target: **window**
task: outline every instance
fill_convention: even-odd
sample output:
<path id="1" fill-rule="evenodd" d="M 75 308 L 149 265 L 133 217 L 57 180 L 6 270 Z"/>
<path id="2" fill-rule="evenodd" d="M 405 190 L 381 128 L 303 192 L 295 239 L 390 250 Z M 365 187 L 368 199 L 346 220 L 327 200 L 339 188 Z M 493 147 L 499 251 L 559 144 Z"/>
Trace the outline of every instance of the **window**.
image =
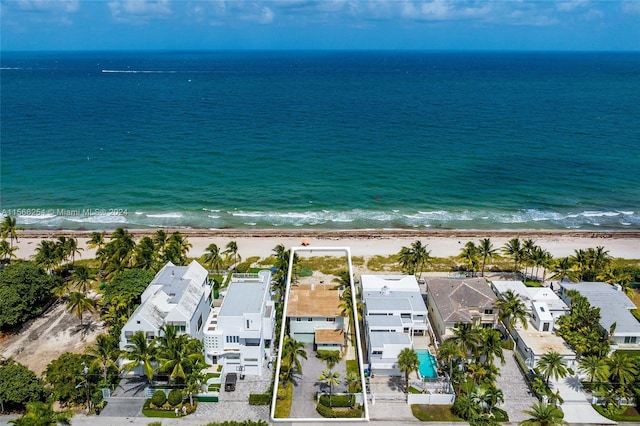
<path id="1" fill-rule="evenodd" d="M 382 355 L 382 351 L 372 351 L 372 355 Z"/>
<path id="2" fill-rule="evenodd" d="M 312 317 L 308 317 L 307 320 L 308 322 L 312 322 L 313 320 L 313 318 Z"/>
<path id="3" fill-rule="evenodd" d="M 226 336 L 226 343 L 239 343 L 239 336 Z"/>
<path id="4" fill-rule="evenodd" d="M 251 322 L 248 318 L 246 321 L 246 329 L 250 329 L 250 324 Z"/>
<path id="5" fill-rule="evenodd" d="M 543 326 L 543 331 L 549 331 L 550 325 L 549 323 L 544 323 Z"/>
<path id="6" fill-rule="evenodd" d="M 326 322 L 335 322 L 335 318 L 326 318 Z"/>
<path id="7" fill-rule="evenodd" d="M 203 324 L 203 318 L 202 314 L 201 314 L 198 320 L 197 326 L 197 330 L 200 331 Z"/>
<path id="8" fill-rule="evenodd" d="M 637 337 L 633 336 L 625 336 L 624 341 L 625 344 L 635 344 L 637 341 Z"/>
<path id="9" fill-rule="evenodd" d="M 485 309 L 484 312 L 485 315 L 492 315 L 493 313 L 493 309 Z"/>
<path id="10" fill-rule="evenodd" d="M 297 322 L 301 322 L 301 317 L 297 317 L 296 320 Z"/>

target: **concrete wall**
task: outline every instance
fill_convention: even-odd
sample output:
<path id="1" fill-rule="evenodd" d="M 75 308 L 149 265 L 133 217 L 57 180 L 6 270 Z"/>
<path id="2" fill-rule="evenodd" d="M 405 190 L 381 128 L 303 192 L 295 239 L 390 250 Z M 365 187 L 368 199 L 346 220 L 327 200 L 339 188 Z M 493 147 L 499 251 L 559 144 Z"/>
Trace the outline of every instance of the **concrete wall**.
<path id="1" fill-rule="evenodd" d="M 454 403 L 455 399 L 455 394 L 413 394 L 409 393 L 407 396 L 407 402 L 409 405 L 416 404 L 439 405 L 449 405 Z"/>

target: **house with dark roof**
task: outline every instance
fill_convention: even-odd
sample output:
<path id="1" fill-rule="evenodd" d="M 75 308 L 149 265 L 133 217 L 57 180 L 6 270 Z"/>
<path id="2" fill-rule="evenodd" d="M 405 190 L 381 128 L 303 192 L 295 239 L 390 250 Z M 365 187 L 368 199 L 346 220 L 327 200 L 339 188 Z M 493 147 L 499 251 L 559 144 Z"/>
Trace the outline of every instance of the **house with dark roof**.
<path id="1" fill-rule="evenodd" d="M 427 306 L 431 324 L 436 335 L 442 341 L 453 336 L 453 330 L 457 323 L 468 323 L 493 328 L 497 323 L 498 311 L 495 304 L 497 297 L 484 278 L 426 278 Z"/>
<path id="2" fill-rule="evenodd" d="M 121 333 L 119 346 L 122 351 L 130 341 L 132 335 L 138 331 L 143 331 L 149 340 L 160 335 L 162 327 L 166 325 L 173 325 L 177 327 L 179 334 L 187 334 L 202 341 L 204 324 L 209 315 L 211 303 L 211 288 L 208 277 L 208 271 L 197 262 L 193 261 L 187 266 L 176 266 L 169 262 L 160 270 L 141 295 L 141 303 L 123 327 Z"/>

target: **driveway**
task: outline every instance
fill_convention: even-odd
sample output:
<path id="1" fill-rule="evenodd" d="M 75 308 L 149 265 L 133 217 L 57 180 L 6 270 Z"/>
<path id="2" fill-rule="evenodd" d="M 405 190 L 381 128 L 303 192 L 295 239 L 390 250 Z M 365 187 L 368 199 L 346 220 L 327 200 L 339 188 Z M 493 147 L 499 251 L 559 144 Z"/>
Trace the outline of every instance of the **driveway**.
<path id="1" fill-rule="evenodd" d="M 527 415 L 522 412 L 525 410 L 530 410 L 532 405 L 539 400 L 531 393 L 523 375 L 516 361 L 513 351 L 508 350 L 504 350 L 505 365 L 501 365 L 499 360 L 494 361 L 496 366 L 500 369 L 500 374 L 497 378 L 496 383 L 498 388 L 502 390 L 505 401 L 500 407 L 508 413 L 510 422 L 519 422 L 528 419 Z"/>
<path id="2" fill-rule="evenodd" d="M 564 420 L 571 424 L 596 424 L 600 425 L 615 424 L 618 423 L 602 416 L 596 411 L 588 400 L 580 381 L 577 375 L 566 377 L 557 381 L 552 379 L 550 383 L 552 390 L 558 390 L 564 402 L 560 406 L 565 415 Z"/>
<path id="3" fill-rule="evenodd" d="M 119 386 L 113 392 L 108 400 L 108 404 L 101 413 L 100 416 L 107 417 L 144 417 L 141 411 L 146 398 L 145 397 L 144 391 L 148 384 L 147 379 L 139 377 L 125 377 L 120 380 Z"/>

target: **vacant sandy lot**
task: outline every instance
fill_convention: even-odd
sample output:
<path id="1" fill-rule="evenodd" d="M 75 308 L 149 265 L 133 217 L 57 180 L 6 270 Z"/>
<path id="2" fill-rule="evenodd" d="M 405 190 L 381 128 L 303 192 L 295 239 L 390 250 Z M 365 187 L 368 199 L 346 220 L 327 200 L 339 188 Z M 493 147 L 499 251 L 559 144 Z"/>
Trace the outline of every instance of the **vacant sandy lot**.
<path id="1" fill-rule="evenodd" d="M 94 343 L 97 335 L 104 331 L 104 325 L 97 313 L 83 315 L 83 326 L 80 326 L 79 320 L 74 314 L 66 312 L 64 303 L 57 301 L 49 310 L 39 317 L 26 323 L 18 333 L 3 339 L 0 345 L 0 356 L 7 358 L 11 357 L 18 362 L 26 366 L 39 375 L 45 370 L 49 362 L 66 352 L 82 353 L 86 347 Z"/>

